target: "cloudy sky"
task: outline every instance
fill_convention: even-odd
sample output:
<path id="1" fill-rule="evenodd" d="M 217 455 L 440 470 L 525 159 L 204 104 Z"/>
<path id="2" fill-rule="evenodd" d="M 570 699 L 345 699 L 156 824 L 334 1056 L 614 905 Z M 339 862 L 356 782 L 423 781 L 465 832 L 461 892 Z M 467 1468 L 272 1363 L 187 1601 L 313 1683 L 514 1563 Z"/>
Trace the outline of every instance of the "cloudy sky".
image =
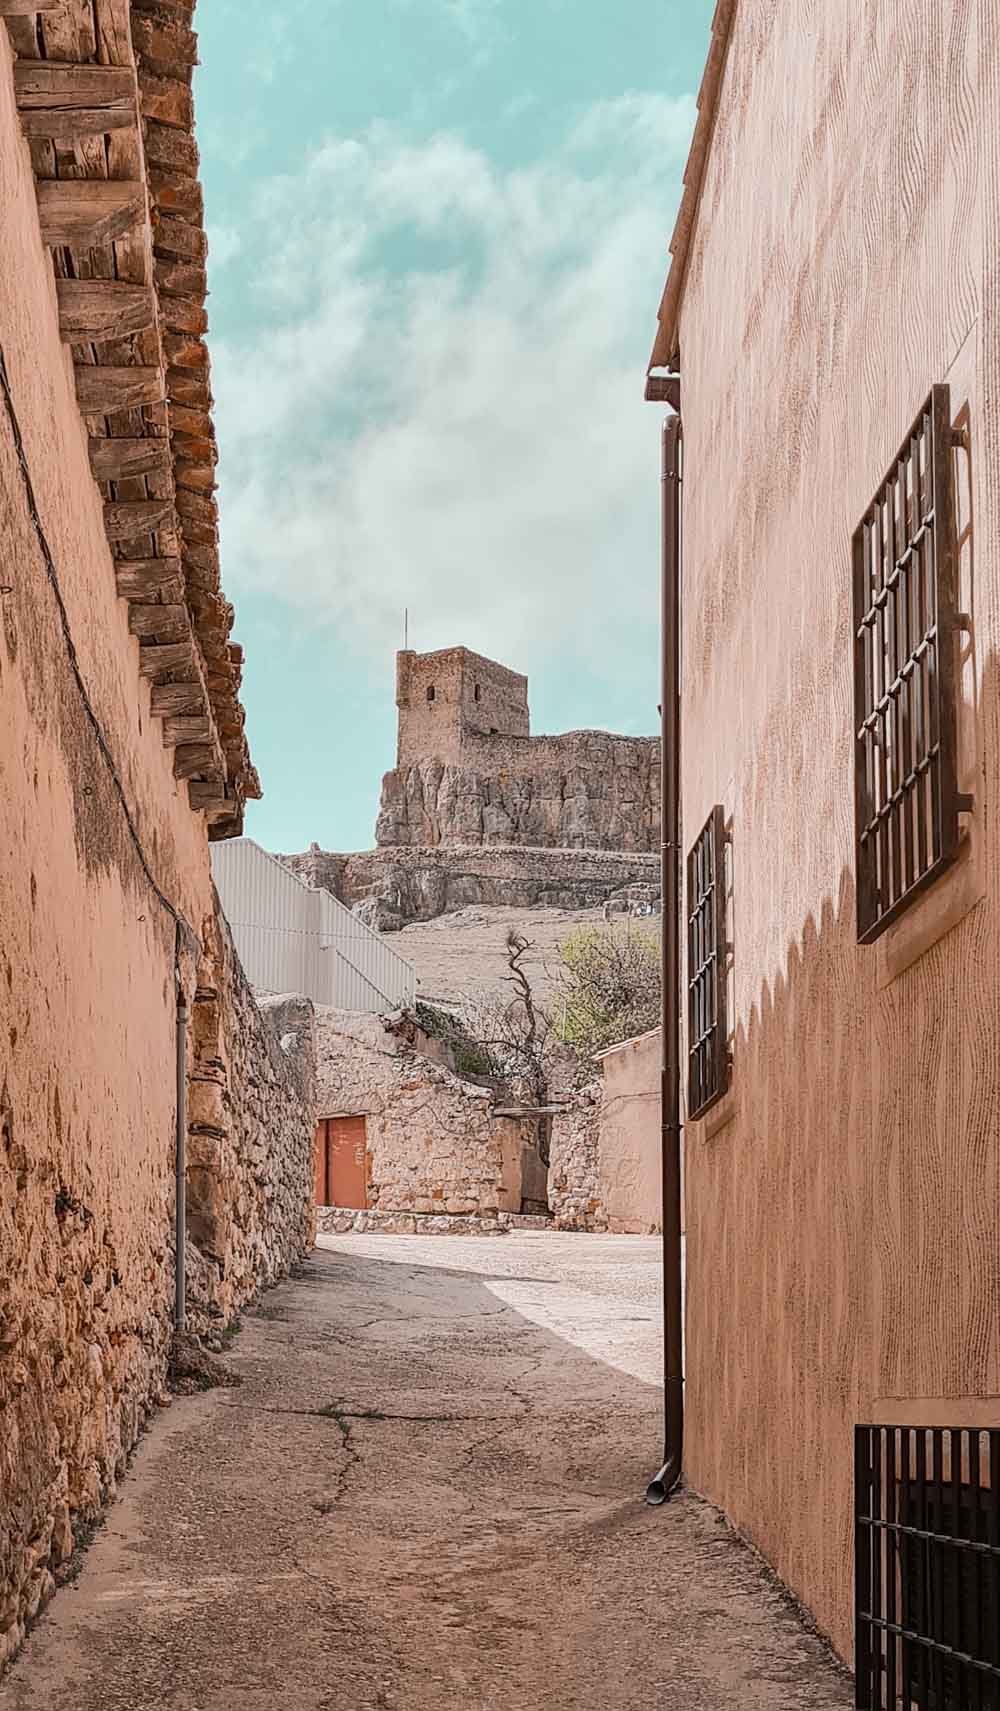
<path id="1" fill-rule="evenodd" d="M 244 689 L 252 745 L 266 796 L 248 812 L 247 832 L 274 850 L 369 848 L 381 775 L 394 761 L 393 661 L 408 608 L 410 644 L 421 651 L 464 643 L 530 675 L 533 731 L 595 726 L 644 734 L 656 727 L 658 412 L 640 398 L 712 12 L 712 0 L 262 0 L 215 0 L 200 7 L 199 129 L 210 241 L 211 336 L 220 460 L 223 574 L 248 658 Z"/>

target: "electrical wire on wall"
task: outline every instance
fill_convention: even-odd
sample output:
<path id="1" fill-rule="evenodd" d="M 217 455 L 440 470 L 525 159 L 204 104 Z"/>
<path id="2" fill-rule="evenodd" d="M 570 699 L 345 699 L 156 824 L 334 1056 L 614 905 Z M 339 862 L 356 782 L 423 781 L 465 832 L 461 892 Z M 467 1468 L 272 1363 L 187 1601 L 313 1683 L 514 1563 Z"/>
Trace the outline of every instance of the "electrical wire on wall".
<path id="1" fill-rule="evenodd" d="M 185 1255 L 186 1232 L 185 1187 L 186 1163 L 186 1039 L 188 1014 L 181 964 L 183 944 L 197 958 L 201 952 L 201 941 L 181 910 L 171 901 L 155 877 L 111 747 L 84 680 L 54 559 L 40 516 L 10 382 L 4 350 L 0 344 L 0 385 L 28 512 L 55 604 L 69 667 L 84 714 L 113 787 L 134 852 L 148 886 L 160 907 L 174 923 L 173 963 L 177 1004 L 176 1059 L 175 1190 L 175 1325 L 180 1331 L 185 1325 Z"/>

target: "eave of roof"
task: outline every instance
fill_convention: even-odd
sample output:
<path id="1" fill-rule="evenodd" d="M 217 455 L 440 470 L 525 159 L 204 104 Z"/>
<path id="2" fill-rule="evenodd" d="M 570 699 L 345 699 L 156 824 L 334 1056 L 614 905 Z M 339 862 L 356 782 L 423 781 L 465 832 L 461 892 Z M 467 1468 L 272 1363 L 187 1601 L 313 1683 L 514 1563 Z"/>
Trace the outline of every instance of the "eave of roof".
<path id="1" fill-rule="evenodd" d="M 211 839 L 240 832 L 245 799 L 261 794 L 246 742 L 240 698 L 243 650 L 229 640 L 234 614 L 220 587 L 214 468 L 216 456 L 206 332 L 205 236 L 191 87 L 198 52 L 191 24 L 195 0 L 64 0 L 32 13 L 17 5 L 2 12 L 15 56 L 15 94 L 36 181 L 43 241 L 51 252 L 57 285 L 61 338 L 72 350 L 78 403 L 87 426 L 92 470 L 101 494 L 118 595 L 130 604 L 129 626 L 139 642 L 139 670 L 152 684 L 152 710 L 174 755 L 174 776 L 187 782 L 192 809 L 204 812 Z"/>
<path id="2" fill-rule="evenodd" d="M 682 299 L 718 109 L 737 4 L 737 0 L 718 0 L 712 24 L 708 57 L 697 101 L 698 114 L 684 175 L 682 196 L 669 248 L 671 261 L 658 313 L 658 329 L 647 371 L 672 367 L 678 354 L 678 326 Z"/>

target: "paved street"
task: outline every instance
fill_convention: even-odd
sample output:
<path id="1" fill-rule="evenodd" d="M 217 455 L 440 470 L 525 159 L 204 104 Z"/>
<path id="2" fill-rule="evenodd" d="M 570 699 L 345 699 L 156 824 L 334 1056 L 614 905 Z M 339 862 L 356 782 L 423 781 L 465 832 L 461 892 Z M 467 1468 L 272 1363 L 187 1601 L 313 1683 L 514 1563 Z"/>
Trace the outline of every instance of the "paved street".
<path id="1" fill-rule="evenodd" d="M 685 1496 L 654 1512 L 640 1500 L 660 1442 L 658 1242 L 631 1238 L 519 1234 L 493 1239 L 326 1237 L 300 1278 L 269 1294 L 233 1346 L 243 1386 L 176 1402 L 158 1418 L 76 1584 L 58 1594 L 0 1692 L 3 1711 L 469 1711 L 715 1711 L 715 1707 L 823 1711 L 853 1702 L 847 1684 L 747 1552 L 702 1503 Z"/>

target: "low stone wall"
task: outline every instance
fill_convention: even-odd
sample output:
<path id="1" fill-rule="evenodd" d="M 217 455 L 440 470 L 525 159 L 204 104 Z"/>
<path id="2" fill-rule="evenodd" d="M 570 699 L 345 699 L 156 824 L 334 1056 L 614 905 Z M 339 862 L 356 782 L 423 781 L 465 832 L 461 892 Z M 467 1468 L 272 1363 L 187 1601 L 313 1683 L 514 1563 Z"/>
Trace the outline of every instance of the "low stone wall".
<path id="1" fill-rule="evenodd" d="M 501 1212 L 495 1216 L 470 1216 L 363 1211 L 340 1208 L 321 1208 L 318 1215 L 318 1234 L 373 1233 L 391 1235 L 449 1235 L 494 1236 L 507 1234 L 512 1230 L 542 1230 L 551 1228 L 551 1220 L 542 1216 L 521 1216 Z"/>
<path id="2" fill-rule="evenodd" d="M 596 1082 L 572 1094 L 567 1110 L 553 1117 L 550 1134 L 549 1207 L 557 1229 L 602 1231 L 608 1228 L 606 1212 L 600 1197 L 599 1176 L 599 1148 L 603 1084 Z"/>
<path id="3" fill-rule="evenodd" d="M 188 1276 L 190 1317 L 195 1329 L 229 1321 L 247 1301 L 285 1275 L 307 1254 L 314 1242 L 313 1155 L 316 1103 L 316 1063 L 314 1013 L 311 1001 L 294 995 L 254 1000 L 221 911 L 204 928 L 205 951 L 191 1015 L 187 1182 L 189 1247 L 196 1255 Z"/>
<path id="4" fill-rule="evenodd" d="M 577 910 L 598 906 L 635 885 L 652 887 L 652 895 L 659 896 L 659 857 L 641 852 L 472 845 L 461 847 L 415 848 L 385 848 L 347 856 L 323 851 L 316 846 L 303 854 L 279 857 L 300 878 L 327 889 L 349 907 L 372 902 L 378 905 L 376 925 L 385 930 L 478 904 L 519 908 L 552 907 Z"/>
<path id="5" fill-rule="evenodd" d="M 501 1211 L 519 1213 L 525 1172 L 522 1158 L 534 1131 L 517 1120 L 491 1117 L 492 1090 L 460 1079 L 446 1064 L 432 1060 L 419 1049 L 418 1030 L 373 1016 L 321 1008 L 317 1010 L 318 1115 L 365 1116 L 369 1210 L 394 1214 L 444 1215 L 495 1219 Z"/>

